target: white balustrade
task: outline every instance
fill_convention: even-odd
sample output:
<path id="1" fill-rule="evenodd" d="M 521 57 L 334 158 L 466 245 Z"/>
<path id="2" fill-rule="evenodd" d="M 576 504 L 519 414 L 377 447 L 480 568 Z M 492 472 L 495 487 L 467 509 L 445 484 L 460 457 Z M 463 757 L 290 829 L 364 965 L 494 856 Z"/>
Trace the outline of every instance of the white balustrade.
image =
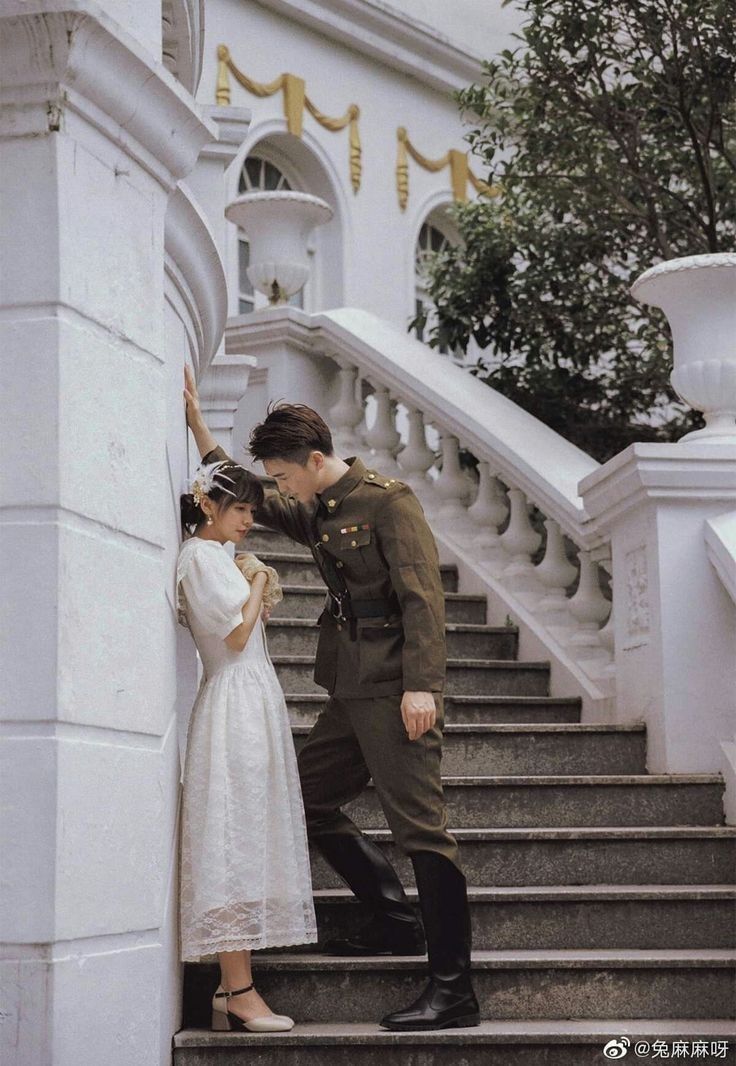
<path id="1" fill-rule="evenodd" d="M 473 547 L 478 559 L 495 567 L 502 567 L 506 565 L 508 558 L 502 544 L 498 529 L 506 519 L 509 508 L 500 481 L 491 472 L 490 464 L 486 461 L 478 461 L 479 482 L 477 496 L 468 510 L 468 515 L 476 526 L 476 534 Z"/>
<path id="2" fill-rule="evenodd" d="M 598 565 L 592 558 L 590 552 L 581 550 L 579 554 L 580 568 L 579 584 L 575 594 L 568 602 L 568 606 L 577 623 L 577 627 L 569 641 L 570 646 L 575 649 L 581 658 L 596 659 L 607 658 L 608 653 L 600 638 L 600 626 L 609 616 L 612 604 L 604 597 L 600 587 Z"/>
<path id="3" fill-rule="evenodd" d="M 329 422 L 332 432 L 335 451 L 341 457 L 356 455 L 362 448 L 362 443 L 357 433 L 357 428 L 364 416 L 363 407 L 357 400 L 356 394 L 357 368 L 353 365 L 337 358 L 339 369 L 339 398 L 329 411 Z"/>
<path id="4" fill-rule="evenodd" d="M 376 384 L 374 394 L 376 409 L 373 424 L 365 435 L 365 442 L 372 451 L 371 463 L 382 473 L 395 473 L 398 469 L 396 462 L 395 455 L 401 443 L 401 438 L 396 428 L 396 413 L 395 404 L 392 400 L 387 387 L 381 384 Z"/>
<path id="5" fill-rule="evenodd" d="M 427 472 L 433 465 L 435 461 L 435 454 L 427 444 L 425 426 L 422 412 L 414 407 L 407 407 L 408 431 L 407 443 L 397 456 L 397 461 L 401 470 L 402 480 L 412 487 L 415 491 L 420 491 L 424 488 L 429 488 L 427 476 Z"/>
<path id="6" fill-rule="evenodd" d="M 569 609 L 566 589 L 574 582 L 578 570 L 569 560 L 566 554 L 563 534 L 558 523 L 549 518 L 544 522 L 547 533 L 545 553 L 543 560 L 535 569 L 535 576 L 546 588 L 546 593 L 536 607 L 536 613 L 545 620 L 547 625 L 564 626 L 573 622 Z"/>

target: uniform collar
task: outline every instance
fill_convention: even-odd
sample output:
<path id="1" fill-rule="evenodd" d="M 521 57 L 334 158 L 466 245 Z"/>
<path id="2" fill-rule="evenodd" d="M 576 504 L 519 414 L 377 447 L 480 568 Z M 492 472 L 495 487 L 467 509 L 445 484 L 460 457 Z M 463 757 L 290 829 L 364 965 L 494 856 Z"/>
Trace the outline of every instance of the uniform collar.
<path id="1" fill-rule="evenodd" d="M 325 511 L 329 514 L 335 513 L 343 500 L 366 476 L 366 466 L 359 457 L 349 457 L 344 460 L 349 466 L 349 470 L 335 483 L 317 495 L 319 500 Z"/>

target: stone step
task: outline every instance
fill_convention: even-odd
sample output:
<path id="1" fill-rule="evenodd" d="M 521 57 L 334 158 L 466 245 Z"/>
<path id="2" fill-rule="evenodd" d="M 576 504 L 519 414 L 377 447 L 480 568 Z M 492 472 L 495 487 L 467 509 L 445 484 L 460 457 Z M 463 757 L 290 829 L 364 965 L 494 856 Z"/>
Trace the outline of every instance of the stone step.
<path id="1" fill-rule="evenodd" d="M 308 585 L 283 585 L 284 598 L 274 609 L 272 618 L 304 618 L 316 620 L 321 612 L 324 604 L 325 596 L 325 589 Z M 445 592 L 445 608 L 447 623 L 486 624 L 487 597 L 481 595 Z"/>
<path id="2" fill-rule="evenodd" d="M 669 1048 L 685 1043 L 687 1052 L 698 1046 L 697 1058 L 679 1057 L 680 1063 L 699 1063 L 718 1062 L 736 1066 L 736 1025 L 729 1019 L 702 1020 L 687 1017 L 676 1019 L 626 1019 L 486 1021 L 471 1029 L 453 1029 L 427 1033 L 393 1033 L 380 1029 L 376 1022 L 324 1023 L 298 1023 L 291 1032 L 279 1034 L 219 1033 L 186 1028 L 174 1036 L 174 1066 L 233 1066 L 239 1049 L 246 1049 L 248 1066 L 492 1066 L 586 1066 L 605 1061 L 601 1049 L 612 1040 L 629 1039 L 631 1048 L 642 1041 L 655 1048 L 659 1040 Z M 726 1044 L 725 1058 L 720 1053 L 722 1044 Z"/>
<path id="3" fill-rule="evenodd" d="M 536 886 L 616 884 L 667 884 L 732 883 L 736 866 L 736 826 L 683 827 L 679 826 L 647 827 L 612 826 L 606 827 L 452 829 L 459 844 L 462 864 L 469 886 L 522 887 L 529 890 Z M 414 884 L 413 870 L 409 859 L 397 850 L 389 830 L 369 830 L 367 835 L 381 847 L 395 866 L 404 884 L 410 886 Z M 313 848 L 311 858 L 313 883 L 316 889 L 342 887 L 343 883 Z"/>
<path id="4" fill-rule="evenodd" d="M 531 724 L 578 723 L 581 715 L 581 700 L 574 698 L 543 697 L 471 696 L 445 696 L 445 723 L 486 724 Z M 320 712 L 326 705 L 329 696 L 323 692 L 286 695 L 291 719 L 294 724 L 312 725 Z"/>
<path id="5" fill-rule="evenodd" d="M 519 662 L 508 660 L 447 659 L 447 693 L 454 695 L 547 695 L 549 686 L 549 662 Z M 313 680 L 314 660 L 312 656 L 285 656 L 272 654 L 271 658 L 283 689 L 287 693 L 324 692 Z"/>
<path id="6" fill-rule="evenodd" d="M 303 551 L 296 552 L 290 549 L 286 551 L 261 551 L 257 553 L 259 559 L 276 570 L 282 585 L 301 585 L 318 587 L 324 593 L 325 585 L 312 555 Z M 458 570 L 454 564 L 441 564 L 440 569 L 442 585 L 446 592 L 458 592 Z"/>
<path id="7" fill-rule="evenodd" d="M 475 950 L 560 950 L 573 947 L 577 950 L 736 948 L 736 885 L 596 885 L 583 888 L 576 886 L 468 888 Z M 315 902 L 321 939 L 347 935 L 365 926 L 372 912 L 359 903 L 348 889 L 315 890 Z M 409 896 L 419 912 L 415 890 L 409 890 Z"/>
<path id="8" fill-rule="evenodd" d="M 474 951 L 472 958 L 473 980 L 483 1019 L 635 1018 L 672 1018 L 676 1017 L 727 1018 L 732 1011 L 736 986 L 736 952 L 730 949 L 666 950 L 554 951 L 537 949 L 528 951 Z M 380 1018 L 384 1013 L 413 1000 L 426 983 L 426 963 L 423 959 L 402 957 L 337 958 L 297 952 L 290 954 L 255 953 L 253 960 L 254 981 L 275 1013 L 284 1013 L 304 1022 L 351 1022 L 358 1018 Z M 188 964 L 185 969 L 184 1000 L 184 1023 L 187 1027 L 209 1024 L 211 994 L 218 982 L 217 964 Z"/>
<path id="9" fill-rule="evenodd" d="M 485 774 L 494 775 L 525 775 L 538 773 L 542 768 L 547 775 L 591 775 L 636 774 L 645 772 L 646 742 L 644 725 L 621 726 L 551 724 L 537 725 L 489 725 L 445 724 L 442 766 L 447 775 Z M 294 725 L 293 730 L 297 751 L 301 747 L 310 731 L 309 725 Z"/>
<path id="10" fill-rule="evenodd" d="M 452 658 L 512 660 L 516 658 L 518 643 L 518 630 L 513 627 L 495 627 L 452 623 L 446 626 L 447 655 Z M 271 654 L 286 655 L 312 655 L 316 653 L 319 630 L 316 620 L 300 618 L 287 618 L 279 616 L 271 619 L 268 624 L 268 643 Z"/>
<path id="11" fill-rule="evenodd" d="M 442 777 L 450 824 L 471 828 L 498 827 L 639 825 L 717 825 L 723 822 L 723 781 L 720 775 L 681 775 L 482 776 Z M 345 807 L 345 812 L 362 828 L 386 828 L 375 788 L 370 784 L 361 796 Z"/>

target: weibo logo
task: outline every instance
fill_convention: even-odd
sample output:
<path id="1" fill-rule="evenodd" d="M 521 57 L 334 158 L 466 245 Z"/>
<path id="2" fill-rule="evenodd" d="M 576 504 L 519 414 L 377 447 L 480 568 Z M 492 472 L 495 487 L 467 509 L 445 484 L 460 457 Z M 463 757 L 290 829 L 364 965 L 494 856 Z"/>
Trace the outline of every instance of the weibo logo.
<path id="1" fill-rule="evenodd" d="M 603 1049 L 604 1056 L 609 1059 L 622 1059 L 627 1055 L 631 1042 L 628 1038 L 624 1037 L 618 1039 L 614 1039 L 608 1042 Z"/>

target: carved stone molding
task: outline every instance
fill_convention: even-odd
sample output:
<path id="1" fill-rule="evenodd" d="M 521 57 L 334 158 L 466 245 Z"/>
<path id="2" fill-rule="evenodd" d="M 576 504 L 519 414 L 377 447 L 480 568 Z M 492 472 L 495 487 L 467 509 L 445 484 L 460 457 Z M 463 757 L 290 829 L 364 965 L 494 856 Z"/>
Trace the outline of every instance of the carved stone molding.
<path id="1" fill-rule="evenodd" d="M 169 190 L 179 179 L 192 169 L 203 144 L 215 138 L 214 127 L 202 120 L 192 98 L 164 67 L 155 63 L 143 47 L 89 0 L 49 0 L 35 13 L 31 5 L 14 0 L 3 5 L 0 15 L 0 137 L 35 136 L 64 130 L 74 119 L 81 119 L 121 148 Z"/>
<path id="2" fill-rule="evenodd" d="M 626 635 L 624 648 L 632 648 L 648 642 L 650 624 L 648 568 L 646 546 L 643 544 L 625 554 L 626 597 Z"/>
<path id="3" fill-rule="evenodd" d="M 167 279 L 175 286 L 188 311 L 198 342 L 198 370 L 200 375 L 213 358 L 221 339 L 227 317 L 227 300 L 226 277 L 215 239 L 203 215 L 183 184 L 176 188 L 169 201 L 166 214 L 164 235 L 166 256 L 165 266 Z"/>

